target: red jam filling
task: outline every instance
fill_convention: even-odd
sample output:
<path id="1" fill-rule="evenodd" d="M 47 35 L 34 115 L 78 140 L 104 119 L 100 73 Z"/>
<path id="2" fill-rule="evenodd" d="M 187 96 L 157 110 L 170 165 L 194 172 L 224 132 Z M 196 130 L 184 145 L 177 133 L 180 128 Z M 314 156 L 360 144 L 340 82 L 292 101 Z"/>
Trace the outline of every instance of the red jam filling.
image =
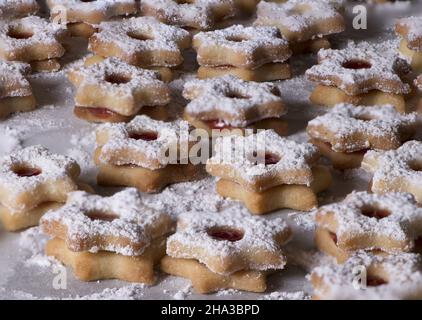
<path id="1" fill-rule="evenodd" d="M 23 167 L 15 170 L 14 169 L 14 173 L 20 177 L 31 177 L 40 175 L 42 172 L 40 169 L 36 168 Z"/>
<path id="2" fill-rule="evenodd" d="M 415 251 L 420 252 L 422 252 L 422 237 L 417 237 L 419 238 L 415 239 Z"/>
<path id="3" fill-rule="evenodd" d="M 103 212 L 98 211 L 92 212 L 91 212 L 86 215 L 92 220 L 98 220 L 111 222 L 112 221 L 119 218 L 119 216 L 114 214 L 108 214 Z"/>
<path id="4" fill-rule="evenodd" d="M 391 211 L 390 213 L 388 210 L 373 208 L 364 208 L 363 210 L 362 208 L 362 213 L 364 216 L 371 217 L 375 218 L 379 220 L 387 217 L 391 215 Z"/>
<path id="5" fill-rule="evenodd" d="M 130 136 L 131 139 L 149 141 L 153 141 L 158 139 L 158 134 L 155 132 L 144 132 L 142 133 L 131 133 Z"/>
<path id="6" fill-rule="evenodd" d="M 388 283 L 387 282 L 387 281 L 379 277 L 373 276 L 368 275 L 367 280 L 367 286 L 370 287 L 375 287 L 380 286 Z"/>
<path id="7" fill-rule="evenodd" d="M 368 62 L 364 60 L 355 59 L 344 62 L 343 65 L 342 63 L 343 68 L 356 70 L 361 69 L 368 69 L 372 67 L 372 65 Z"/>
<path id="8" fill-rule="evenodd" d="M 272 165 L 276 164 L 280 161 L 280 157 L 274 154 L 266 153 L 265 156 L 265 165 Z"/>
<path id="9" fill-rule="evenodd" d="M 335 233 L 329 232 L 329 235 L 332 240 L 336 245 L 338 240 L 337 238 L 337 235 Z"/>
<path id="10" fill-rule="evenodd" d="M 228 227 L 216 227 L 218 228 L 213 228 L 209 230 L 207 232 L 210 237 L 216 240 L 225 241 L 235 242 L 241 240 L 243 237 L 244 233 L 240 230 Z"/>

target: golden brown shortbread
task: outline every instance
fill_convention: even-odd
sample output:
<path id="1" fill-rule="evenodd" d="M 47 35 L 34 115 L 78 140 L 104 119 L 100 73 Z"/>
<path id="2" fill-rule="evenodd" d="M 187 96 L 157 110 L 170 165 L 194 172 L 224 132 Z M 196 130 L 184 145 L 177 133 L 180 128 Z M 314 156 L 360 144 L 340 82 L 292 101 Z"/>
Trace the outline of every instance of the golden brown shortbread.
<path id="1" fill-rule="evenodd" d="M 4 60 L 29 62 L 50 60 L 62 57 L 66 53 L 62 43 L 67 34 L 67 30 L 60 25 L 48 21 L 36 16 L 31 16 L 23 18 L 7 21 L 0 26 L 0 58 Z"/>
<path id="2" fill-rule="evenodd" d="M 178 27 L 166 25 L 151 17 L 137 17 L 114 22 L 104 22 L 100 24 L 98 32 L 89 38 L 89 50 L 100 56 L 107 57 L 117 57 L 125 61 L 130 64 L 141 67 L 175 67 L 179 65 L 183 62 L 182 50 L 187 49 L 191 43 L 189 32 Z"/>
<path id="3" fill-rule="evenodd" d="M 408 114 L 400 114 L 392 105 L 376 106 L 357 106 L 346 104 L 337 105 L 327 113 L 312 120 L 308 123 L 307 132 L 311 138 L 310 142 L 315 144 L 319 149 L 321 153 L 332 161 L 334 167 L 338 169 L 346 169 L 359 167 L 362 159 L 367 150 L 377 149 L 382 150 L 396 149 L 405 141 L 411 138 L 415 133 L 420 120 L 416 113 Z"/>
<path id="4" fill-rule="evenodd" d="M 197 30 L 208 30 L 214 28 L 222 21 L 234 16 L 236 13 L 236 9 L 234 0 L 222 0 L 218 1 L 208 0 L 192 0 L 188 1 L 168 0 L 145 0 L 141 2 L 141 10 L 143 15 L 148 16 L 152 16 L 164 23 Z"/>
<path id="5" fill-rule="evenodd" d="M 410 253 L 404 253 L 396 255 L 385 255 L 362 252 L 358 252 L 350 257 L 343 266 L 335 263 L 322 265 L 313 269 L 310 277 L 313 288 L 313 299 L 342 300 L 358 300 L 363 299 L 378 300 L 401 299 L 420 299 L 422 296 L 422 284 L 421 261 L 419 255 Z"/>
<path id="6" fill-rule="evenodd" d="M 286 127 L 286 123 L 280 119 L 283 115 L 287 113 L 287 108 L 283 102 L 278 88 L 273 83 L 263 83 L 247 82 L 232 76 L 224 76 L 219 78 L 204 80 L 197 80 L 186 82 L 184 86 L 183 95 L 186 99 L 191 100 L 184 109 L 184 118 L 189 121 L 192 125 L 198 128 L 204 129 L 211 133 L 213 129 L 227 129 L 233 131 L 237 129 L 243 132 L 246 128 L 267 129 L 272 129 L 271 124 L 275 125 L 275 129 L 285 133 Z"/>
<path id="7" fill-rule="evenodd" d="M 392 192 L 407 192 L 414 195 L 418 202 L 422 202 L 422 183 L 420 170 L 422 163 L 422 142 L 413 140 L 403 144 L 402 146 L 395 150 L 381 151 L 367 151 L 362 162 L 362 169 L 373 174 L 371 189 L 373 193 L 382 194 Z"/>
<path id="8" fill-rule="evenodd" d="M 352 192 L 341 202 L 324 206 L 318 209 L 316 213 L 316 221 L 319 229 L 316 240 L 317 246 L 323 251 L 337 257 L 338 262 L 342 262 L 356 250 L 379 250 L 392 254 L 400 252 L 408 252 L 414 250 L 418 239 L 422 236 L 422 211 L 412 194 L 402 193 L 387 193 L 382 195 L 372 194 L 365 192 Z"/>

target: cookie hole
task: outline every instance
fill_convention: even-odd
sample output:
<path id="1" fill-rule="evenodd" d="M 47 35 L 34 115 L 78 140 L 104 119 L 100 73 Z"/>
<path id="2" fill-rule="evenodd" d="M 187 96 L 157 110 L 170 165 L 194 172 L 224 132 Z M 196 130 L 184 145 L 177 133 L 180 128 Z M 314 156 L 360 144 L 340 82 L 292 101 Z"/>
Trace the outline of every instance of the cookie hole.
<path id="1" fill-rule="evenodd" d="M 386 280 L 380 277 L 374 275 L 370 275 L 370 273 L 367 277 L 366 281 L 366 285 L 369 287 L 377 287 L 388 283 Z"/>
<path id="2" fill-rule="evenodd" d="M 82 2 L 94 2 L 98 0 L 96 0 L 79 0 Z"/>
<path id="3" fill-rule="evenodd" d="M 419 238 L 416 238 L 414 242 L 415 250 L 417 252 L 421 253 L 422 251 L 422 237 L 417 237 Z"/>
<path id="4" fill-rule="evenodd" d="M 271 153 L 267 153 L 266 152 L 264 162 L 265 160 L 265 165 L 272 165 L 276 164 L 281 160 L 279 156 L 275 154 Z"/>
<path id="5" fill-rule="evenodd" d="M 409 168 L 410 166 L 411 170 L 416 171 L 422 171 L 422 163 L 415 162 L 411 162 L 410 164 L 409 162 Z"/>
<path id="6" fill-rule="evenodd" d="M 119 74 L 113 73 L 105 76 L 105 80 L 106 82 L 119 85 L 120 84 L 125 84 L 131 81 L 131 80 L 130 76 Z"/>
<path id="7" fill-rule="evenodd" d="M 356 70 L 363 69 L 368 69 L 372 67 L 371 63 L 368 62 L 368 61 L 356 59 L 352 59 L 345 62 L 342 65 L 343 68 Z"/>
<path id="8" fill-rule="evenodd" d="M 239 36 L 230 36 L 232 37 L 227 37 L 226 40 L 233 42 L 238 42 L 238 43 L 243 41 L 247 41 L 247 39 L 243 37 Z"/>
<path id="9" fill-rule="evenodd" d="M 228 92 L 225 96 L 228 98 L 237 99 L 248 99 L 251 97 L 249 96 L 238 92 L 232 91 Z"/>
<path id="10" fill-rule="evenodd" d="M 151 35 L 140 33 L 135 32 L 131 31 L 133 32 L 128 32 L 127 34 L 130 38 L 142 41 L 152 40 L 154 39 Z"/>
<path id="11" fill-rule="evenodd" d="M 373 207 L 366 207 L 361 210 L 361 214 L 368 217 L 373 218 L 375 218 L 379 220 L 387 217 L 391 215 L 391 212 L 387 210 Z"/>
<path id="12" fill-rule="evenodd" d="M 358 120 L 365 121 L 369 121 L 374 120 L 368 115 L 361 115 L 353 117 Z"/>
<path id="13" fill-rule="evenodd" d="M 332 241 L 336 244 L 337 244 L 338 240 L 336 233 L 330 232 L 329 231 L 329 235 Z"/>
<path id="14" fill-rule="evenodd" d="M 226 226 L 221 226 L 223 227 L 215 227 L 208 230 L 207 233 L 210 237 L 216 240 L 223 241 L 227 241 L 234 242 L 238 241 L 242 239 L 245 233 L 241 230 Z"/>
<path id="15" fill-rule="evenodd" d="M 281 157 L 280 156 L 273 153 L 266 153 L 263 155 L 258 155 L 258 154 L 255 150 L 249 157 L 249 162 L 250 160 L 253 164 L 254 165 L 258 165 L 263 164 L 267 166 L 268 165 L 274 165 L 278 163 L 281 159 Z"/>
<path id="16" fill-rule="evenodd" d="M 195 0 L 176 0 L 176 3 L 179 4 L 193 4 Z"/>
<path id="17" fill-rule="evenodd" d="M 17 175 L 20 177 L 32 177 L 40 175 L 42 172 L 42 170 L 38 168 L 34 167 L 24 166 L 18 166 L 12 169 L 12 171 Z"/>
<path id="18" fill-rule="evenodd" d="M 158 139 L 158 133 L 156 132 L 143 132 L 139 133 L 135 132 L 134 133 L 130 133 L 129 137 L 132 139 L 137 140 L 149 141 L 153 141 Z"/>
<path id="19" fill-rule="evenodd" d="M 214 129 L 225 129 L 230 128 L 232 127 L 228 124 L 223 121 L 225 120 L 217 119 L 213 119 L 209 120 L 205 120 L 203 121 L 209 128 Z"/>
<path id="20" fill-rule="evenodd" d="M 92 220 L 97 220 L 110 222 L 115 220 L 119 218 L 119 216 L 113 213 L 106 212 L 102 211 L 91 211 L 86 214 L 86 216 Z"/>
<path id="21" fill-rule="evenodd" d="M 7 32 L 8 37 L 16 39 L 27 39 L 31 38 L 34 34 L 32 31 L 24 30 L 17 28 L 12 28 Z"/>

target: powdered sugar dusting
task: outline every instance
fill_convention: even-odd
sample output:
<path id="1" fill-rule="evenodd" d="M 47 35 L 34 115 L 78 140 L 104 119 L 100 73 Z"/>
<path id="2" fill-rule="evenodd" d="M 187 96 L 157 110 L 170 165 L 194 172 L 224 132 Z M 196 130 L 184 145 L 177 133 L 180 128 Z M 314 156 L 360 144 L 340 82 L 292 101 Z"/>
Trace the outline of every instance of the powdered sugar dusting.
<path id="1" fill-rule="evenodd" d="M 208 267 L 212 272 L 219 272 L 209 264 L 209 260 L 223 260 L 227 258 L 242 258 L 247 259 L 245 255 L 245 251 L 265 251 L 280 254 L 278 263 L 271 264 L 254 261 L 247 261 L 248 269 L 255 270 L 284 269 L 285 260 L 277 239 L 283 234 L 290 233 L 289 228 L 285 222 L 281 219 L 267 220 L 260 219 L 243 213 L 228 211 L 217 214 L 196 212 L 192 212 L 180 215 L 178 221 L 178 225 L 176 233 L 169 237 L 167 243 L 167 254 L 176 258 L 197 259 Z M 240 240 L 232 242 L 216 240 L 209 235 L 210 229 L 220 227 L 227 227 L 243 231 L 243 236 Z M 184 250 L 178 250 L 179 246 L 190 249 Z M 202 252 L 206 252 L 207 259 L 203 256 Z"/>
<path id="2" fill-rule="evenodd" d="M 111 251 L 128 256 L 140 255 L 154 238 L 170 232 L 171 223 L 167 214 L 153 209 L 144 204 L 137 190 L 133 188 L 128 188 L 109 197 L 103 197 L 96 195 L 91 195 L 82 191 L 77 191 L 70 194 L 67 203 L 62 207 L 54 211 L 47 212 L 42 218 L 40 223 L 44 231 L 54 236 L 55 230 L 50 229 L 52 224 L 60 224 L 66 228 L 66 243 L 71 250 L 78 251 L 90 251 L 95 252 L 99 250 Z M 102 213 L 105 217 L 112 216 L 111 221 L 89 218 L 91 213 Z M 107 239 L 113 238 L 125 239 L 127 246 L 121 245 L 122 241 L 94 241 L 100 237 Z M 93 241 L 85 241 L 90 239 Z"/>
<path id="3" fill-rule="evenodd" d="M 414 132 L 417 124 L 419 123 L 420 119 L 416 113 L 406 114 L 400 114 L 392 105 L 366 107 L 341 104 L 336 106 L 327 113 L 310 121 L 307 128 L 308 133 L 311 137 L 322 140 L 331 144 L 332 149 L 337 152 L 352 152 L 369 148 L 386 147 L 379 145 L 372 145 L 378 143 L 377 139 L 389 140 L 391 144 L 399 146 L 406 131 Z"/>
<path id="4" fill-rule="evenodd" d="M 268 83 L 261 83 L 244 81 L 231 75 L 227 75 L 222 77 L 204 80 L 193 80 L 185 83 L 183 94 L 186 99 L 193 100 L 185 107 L 185 112 L 194 117 L 198 117 L 202 120 L 208 120 L 215 119 L 215 114 L 219 113 L 226 116 L 222 120 L 226 123 L 238 127 L 244 127 L 251 123 L 268 118 L 278 118 L 286 113 L 287 109 L 282 102 L 275 85 Z"/>
<path id="5" fill-rule="evenodd" d="M 348 94 L 353 95 L 369 92 L 371 90 L 378 90 L 389 93 L 402 94 L 406 94 L 410 92 L 410 86 L 403 82 L 400 76 L 409 70 L 409 67 L 405 61 L 399 58 L 397 49 L 398 45 L 394 40 L 376 44 L 376 45 L 365 42 L 358 43 L 350 42 L 346 48 L 338 50 L 332 49 L 323 49 L 318 52 L 318 56 L 319 64 L 314 66 L 306 71 L 306 75 L 309 80 L 328 86 L 336 86 Z M 362 62 L 368 65 L 363 68 L 345 67 L 346 63 L 352 63 L 356 61 Z"/>

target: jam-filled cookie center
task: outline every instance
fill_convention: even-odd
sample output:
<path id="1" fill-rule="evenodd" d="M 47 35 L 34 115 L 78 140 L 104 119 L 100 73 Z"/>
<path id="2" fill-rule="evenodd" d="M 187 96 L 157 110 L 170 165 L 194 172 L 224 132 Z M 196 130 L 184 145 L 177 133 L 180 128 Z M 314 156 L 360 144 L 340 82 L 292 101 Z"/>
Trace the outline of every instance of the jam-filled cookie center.
<path id="1" fill-rule="evenodd" d="M 250 96 L 246 94 L 236 91 L 232 90 L 234 91 L 230 91 L 225 94 L 225 97 L 233 99 L 250 99 Z"/>
<path id="2" fill-rule="evenodd" d="M 413 161 L 409 163 L 409 165 L 410 169 L 417 172 L 422 171 L 422 163 L 417 161 Z"/>
<path id="3" fill-rule="evenodd" d="M 195 2 L 195 0 L 175 0 L 176 3 L 180 5 L 185 4 L 194 4 Z"/>
<path id="4" fill-rule="evenodd" d="M 16 39 L 22 40 L 31 38 L 34 34 L 33 32 L 29 30 L 25 30 L 21 28 L 13 27 L 11 27 L 8 31 L 7 36 L 11 38 Z"/>
<path id="5" fill-rule="evenodd" d="M 131 81 L 131 77 L 129 75 L 114 73 L 110 73 L 112 74 L 107 74 L 105 77 L 105 81 L 112 84 L 116 84 L 116 85 L 129 83 Z"/>
<path id="6" fill-rule="evenodd" d="M 39 168 L 25 165 L 19 165 L 15 167 L 12 170 L 17 176 L 22 177 L 32 177 L 40 175 L 42 172 L 43 171 Z"/>
<path id="7" fill-rule="evenodd" d="M 387 217 L 391 215 L 391 212 L 385 209 L 378 208 L 369 206 L 361 209 L 361 214 L 368 217 L 373 218 L 375 218 L 379 220 Z"/>
<path id="8" fill-rule="evenodd" d="M 345 61 L 342 65 L 342 67 L 346 69 L 358 70 L 363 69 L 368 69 L 372 67 L 371 63 L 367 61 L 360 59 L 352 59 Z"/>
<path id="9" fill-rule="evenodd" d="M 389 282 L 378 276 L 370 274 L 368 274 L 366 280 L 366 285 L 369 287 L 377 287 L 388 283 Z"/>
<path id="10" fill-rule="evenodd" d="M 154 141 L 158 139 L 158 134 L 157 132 L 149 131 L 147 132 L 133 132 L 129 134 L 129 137 L 132 139 L 137 140 L 150 141 Z"/>
<path id="11" fill-rule="evenodd" d="M 245 37 L 240 35 L 235 36 L 235 35 L 227 37 L 226 36 L 226 40 L 231 42 L 235 42 L 239 43 L 244 41 L 248 41 L 249 40 Z"/>
<path id="12" fill-rule="evenodd" d="M 99 210 L 96 210 L 86 213 L 86 216 L 92 220 L 97 220 L 110 222 L 115 220 L 116 219 L 120 218 L 119 217 L 118 215 L 111 212 L 107 212 Z"/>
<path id="13" fill-rule="evenodd" d="M 216 240 L 223 241 L 227 241 L 234 242 L 239 241 L 243 238 L 244 234 L 242 230 L 227 226 L 222 226 L 220 227 L 214 227 L 208 230 L 207 229 L 207 234 L 212 238 Z"/>
<path id="14" fill-rule="evenodd" d="M 260 165 L 264 164 L 265 166 L 274 165 L 278 163 L 281 159 L 282 158 L 278 155 L 273 153 L 267 152 L 266 153 L 262 155 L 257 153 L 258 152 L 254 152 L 250 157 L 250 161 L 255 165 Z"/>

